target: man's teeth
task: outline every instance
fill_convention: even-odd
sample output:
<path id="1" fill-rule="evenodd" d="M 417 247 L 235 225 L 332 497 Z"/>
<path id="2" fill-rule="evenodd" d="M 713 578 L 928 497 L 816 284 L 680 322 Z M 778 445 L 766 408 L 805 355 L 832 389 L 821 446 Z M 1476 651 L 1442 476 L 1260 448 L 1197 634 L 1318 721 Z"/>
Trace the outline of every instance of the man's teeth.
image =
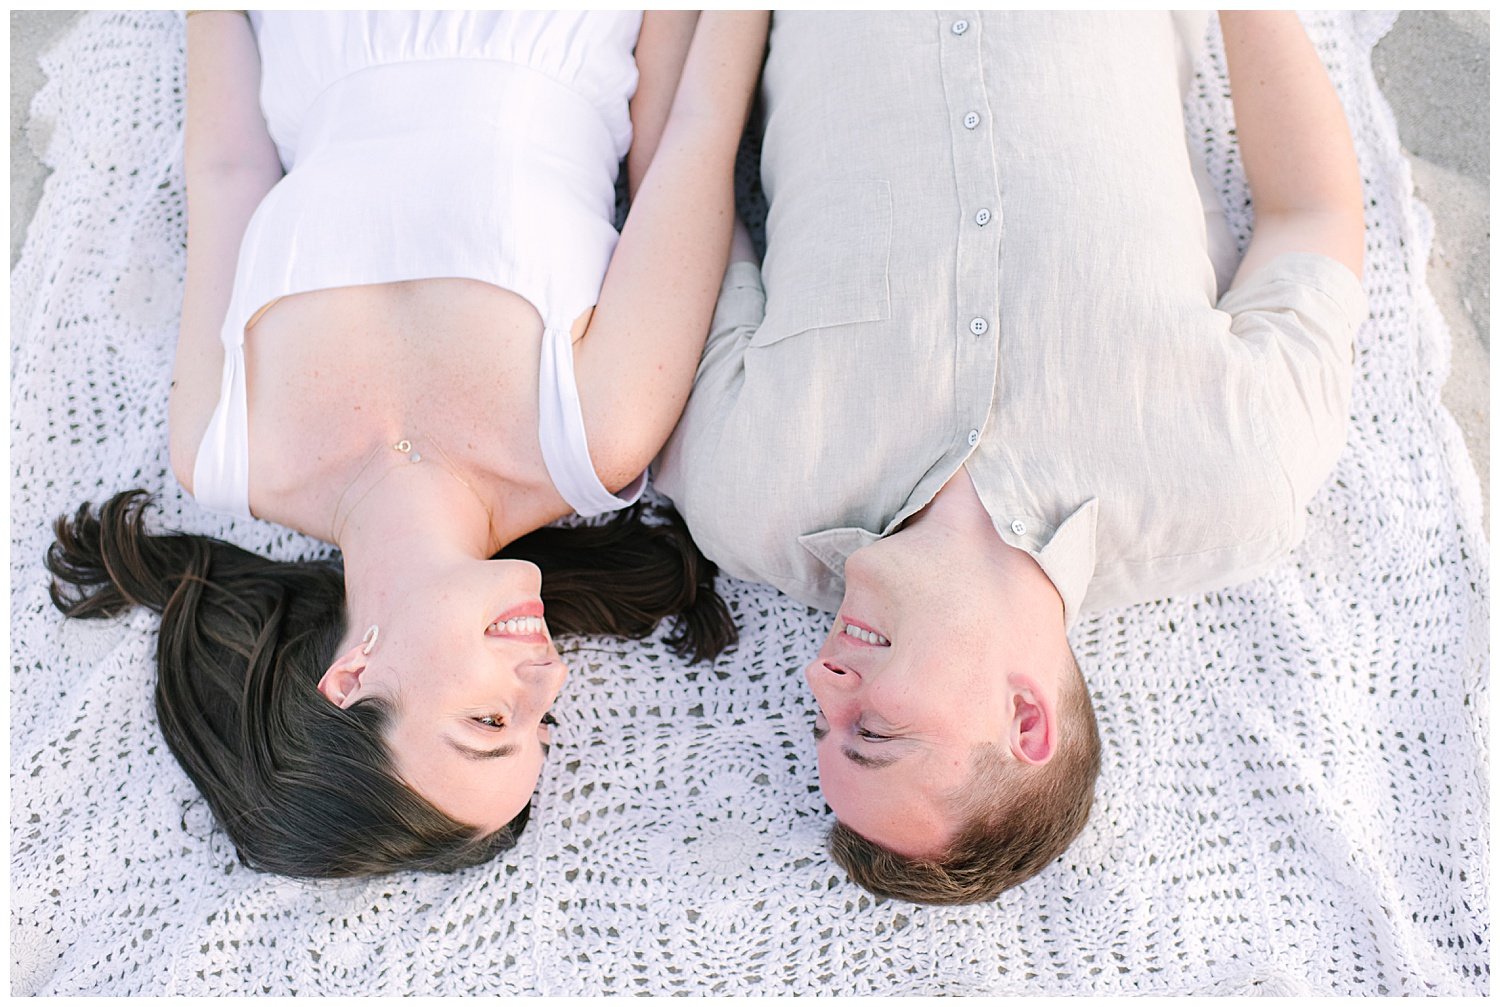
<path id="1" fill-rule="evenodd" d="M 540 617 L 528 616 L 513 618 L 508 620 L 494 622 L 489 629 L 499 635 L 535 635 L 545 631 L 545 621 Z"/>
<path id="2" fill-rule="evenodd" d="M 891 642 L 881 635 L 846 623 L 843 631 L 848 635 L 864 642 L 880 646 L 888 646 Z"/>

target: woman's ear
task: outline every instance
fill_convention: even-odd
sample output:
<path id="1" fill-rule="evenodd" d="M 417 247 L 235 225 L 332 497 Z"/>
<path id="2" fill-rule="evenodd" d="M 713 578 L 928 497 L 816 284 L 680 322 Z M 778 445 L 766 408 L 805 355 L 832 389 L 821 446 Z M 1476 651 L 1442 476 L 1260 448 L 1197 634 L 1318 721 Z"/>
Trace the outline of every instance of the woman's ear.
<path id="1" fill-rule="evenodd" d="M 1026 682 L 1013 685 L 1012 699 L 1013 709 L 1009 732 L 1009 747 L 1014 757 L 1021 762 L 1039 766 L 1049 761 L 1057 746 L 1057 723 L 1052 699 L 1033 683 Z"/>
<path id="2" fill-rule="evenodd" d="M 347 708 L 362 695 L 362 676 L 369 660 L 362 642 L 351 647 L 335 659 L 319 682 L 317 688 L 327 699 L 341 708 Z"/>

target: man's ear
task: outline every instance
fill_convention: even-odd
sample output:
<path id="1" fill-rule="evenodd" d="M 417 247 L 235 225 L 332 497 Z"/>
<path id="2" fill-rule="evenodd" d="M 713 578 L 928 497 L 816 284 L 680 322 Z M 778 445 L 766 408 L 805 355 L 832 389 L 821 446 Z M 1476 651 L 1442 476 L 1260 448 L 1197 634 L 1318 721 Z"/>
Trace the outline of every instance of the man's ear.
<path id="1" fill-rule="evenodd" d="M 327 699 L 341 708 L 346 708 L 362 696 L 362 676 L 369 660 L 362 643 L 357 643 L 335 659 L 319 682 L 317 688 Z"/>
<path id="2" fill-rule="evenodd" d="M 1055 709 L 1050 697 L 1029 680 L 1013 683 L 1012 700 L 1013 707 L 1009 730 L 1009 745 L 1012 755 L 1020 762 L 1039 766 L 1049 762 L 1057 746 L 1057 722 Z"/>

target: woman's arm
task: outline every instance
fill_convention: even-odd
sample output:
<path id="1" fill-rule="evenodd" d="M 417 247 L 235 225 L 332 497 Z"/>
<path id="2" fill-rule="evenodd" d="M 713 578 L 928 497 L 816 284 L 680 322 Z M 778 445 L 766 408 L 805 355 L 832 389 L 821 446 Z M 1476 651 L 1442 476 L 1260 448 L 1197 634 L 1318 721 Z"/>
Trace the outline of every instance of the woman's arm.
<path id="1" fill-rule="evenodd" d="M 198 446 L 218 398 L 224 359 L 220 331 L 228 306 L 240 245 L 249 217 L 284 172 L 258 105 L 260 70 L 257 46 L 248 19 L 238 11 L 202 11 L 189 16 L 187 24 L 187 84 L 184 150 L 187 197 L 187 258 L 183 305 L 169 406 L 171 465 L 180 483 L 189 490 Z"/>
<path id="2" fill-rule="evenodd" d="M 699 11 L 645 11 L 635 51 L 639 77 L 637 88 L 630 105 L 633 138 L 627 157 L 627 179 L 630 198 L 634 199 L 658 146 L 669 115 L 698 17 Z"/>
<path id="3" fill-rule="evenodd" d="M 1222 11 L 1219 16 L 1225 45 L 1238 141 L 1255 211 L 1255 222 L 1251 241 L 1233 282 L 1235 287 L 1278 254 L 1308 252 L 1324 254 L 1346 265 L 1358 278 L 1362 273 L 1364 239 L 1363 200 L 1359 171 L 1348 125 L 1335 91 L 1296 14 L 1288 12 Z"/>
<path id="4" fill-rule="evenodd" d="M 665 129 L 622 232 L 586 333 L 575 348 L 575 364 L 591 455 L 602 480 L 612 489 L 625 485 L 649 463 L 674 427 L 690 391 L 727 263 L 734 220 L 733 166 L 764 54 L 769 13 L 706 11 L 700 15 Z"/>

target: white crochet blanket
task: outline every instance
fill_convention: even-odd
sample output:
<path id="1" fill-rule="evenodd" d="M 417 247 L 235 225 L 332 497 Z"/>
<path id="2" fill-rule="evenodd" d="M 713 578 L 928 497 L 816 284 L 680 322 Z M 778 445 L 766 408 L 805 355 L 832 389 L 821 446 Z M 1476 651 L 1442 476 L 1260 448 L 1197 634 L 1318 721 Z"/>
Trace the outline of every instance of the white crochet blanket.
<path id="1" fill-rule="evenodd" d="M 1092 821 L 1062 861 L 991 905 L 938 909 L 873 899 L 849 882 L 823 851 L 829 818 L 816 786 L 809 699 L 800 675 L 831 621 L 757 584 L 726 584 L 743 641 L 711 667 L 685 667 L 657 641 L 573 640 L 552 752 L 520 847 L 494 862 L 446 877 L 412 874 L 355 883 L 301 883 L 244 870 L 159 736 L 152 705 L 155 617 L 140 611 L 108 625 L 65 625 L 47 601 L 41 560 L 52 517 L 131 486 L 158 494 L 161 525 L 214 534 L 282 558 L 327 548 L 267 524 L 210 517 L 181 495 L 168 473 L 166 402 L 183 272 L 182 22 L 174 13 L 85 15 L 42 61 L 49 80 L 32 107 L 31 135 L 52 172 L 13 277 L 11 847 L 12 990 L 16 993 L 1179 993 L 1483 993 L 1488 991 L 1487 780 L 1488 561 L 1477 478 L 1439 391 L 1449 367 L 1449 335 L 1424 282 L 1432 222 L 1414 198 L 1391 112 L 1372 81 L 1369 53 L 1395 15 L 1340 13 L 1307 19 L 1352 120 L 1368 197 L 1368 287 L 1374 317 L 1360 328 L 1350 444 L 1313 507 L 1305 545 L 1269 575 L 1237 589 L 1136 607 L 1084 619 L 1073 640 L 1096 697 L 1106 759 Z M 1245 192 L 1230 127 L 1221 45 L 1215 33 L 1188 116 L 1243 241 Z"/>

